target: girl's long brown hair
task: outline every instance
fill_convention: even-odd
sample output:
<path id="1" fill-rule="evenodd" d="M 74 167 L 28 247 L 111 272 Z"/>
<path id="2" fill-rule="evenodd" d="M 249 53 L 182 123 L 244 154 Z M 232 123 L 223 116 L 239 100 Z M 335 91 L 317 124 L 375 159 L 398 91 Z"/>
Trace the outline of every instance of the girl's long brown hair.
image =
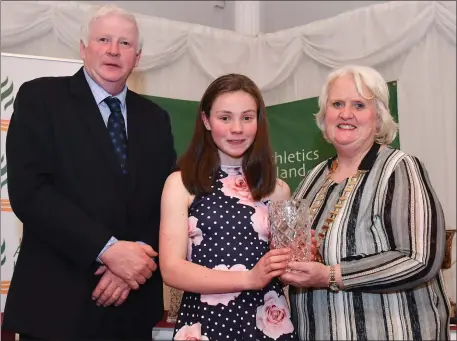
<path id="1" fill-rule="evenodd" d="M 194 195 L 210 192 L 220 164 L 218 149 L 212 138 L 210 131 L 206 130 L 200 114 L 204 113 L 208 119 L 212 106 L 217 97 L 224 93 L 243 91 L 251 95 L 257 104 L 257 132 L 254 140 L 243 156 L 242 166 L 244 174 L 254 200 L 259 200 L 273 192 L 276 184 L 276 171 L 273 160 L 272 150 L 270 145 L 265 105 L 259 89 L 252 80 L 241 74 L 228 74 L 218 78 L 209 85 L 200 102 L 196 118 L 194 133 L 188 148 L 179 159 L 177 164 L 182 176 L 183 184 L 189 192 Z"/>

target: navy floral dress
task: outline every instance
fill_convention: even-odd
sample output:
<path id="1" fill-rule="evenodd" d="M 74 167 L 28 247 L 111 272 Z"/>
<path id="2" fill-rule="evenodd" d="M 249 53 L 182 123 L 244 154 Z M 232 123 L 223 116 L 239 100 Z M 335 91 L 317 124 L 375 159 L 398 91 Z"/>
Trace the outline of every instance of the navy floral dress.
<path id="1" fill-rule="evenodd" d="M 187 259 L 192 262 L 209 268 L 225 271 L 247 271 L 253 268 L 259 260 L 269 249 L 269 226 L 266 202 L 254 202 L 242 173 L 241 167 L 221 166 L 211 193 L 196 197 L 189 209 L 188 233 L 189 237 Z M 262 290 L 207 295 L 185 292 L 182 299 L 174 333 L 174 340 L 194 339 L 199 340 L 291 340 L 296 338 L 290 316 L 289 307 L 278 279 L 275 279 Z"/>

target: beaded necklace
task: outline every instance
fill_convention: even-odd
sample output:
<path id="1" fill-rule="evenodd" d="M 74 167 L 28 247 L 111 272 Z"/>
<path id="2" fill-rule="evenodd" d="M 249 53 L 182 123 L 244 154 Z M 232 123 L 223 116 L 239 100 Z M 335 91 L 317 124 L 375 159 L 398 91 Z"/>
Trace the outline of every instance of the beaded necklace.
<path id="1" fill-rule="evenodd" d="M 317 249 L 314 261 L 322 263 L 323 259 L 320 253 L 319 249 L 327 233 L 332 227 L 335 219 L 347 198 L 354 188 L 361 175 L 367 172 L 367 170 L 357 170 L 356 174 L 349 178 L 344 189 L 342 195 L 338 199 L 333 210 L 330 211 L 327 219 L 325 219 L 320 232 L 318 233 L 316 238 L 317 242 Z M 311 224 L 312 225 L 316 216 L 324 202 L 326 194 L 326 190 L 333 181 L 331 177 L 338 167 L 338 161 L 336 158 L 332 163 L 329 171 L 323 184 L 318 192 L 314 201 L 310 209 L 309 215 Z"/>

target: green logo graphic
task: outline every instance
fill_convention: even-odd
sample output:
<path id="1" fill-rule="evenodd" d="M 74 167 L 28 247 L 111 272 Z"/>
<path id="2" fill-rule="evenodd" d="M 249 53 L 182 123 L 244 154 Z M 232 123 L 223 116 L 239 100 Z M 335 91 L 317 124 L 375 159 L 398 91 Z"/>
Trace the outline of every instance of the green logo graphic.
<path id="1" fill-rule="evenodd" d="M 1 166 L 0 171 L 1 180 L 0 185 L 0 189 L 4 187 L 7 183 L 7 173 L 6 160 L 4 155 L 2 155 L 1 158 L 0 162 Z"/>
<path id="2" fill-rule="evenodd" d="M 6 249 L 6 243 L 4 239 L 3 241 L 0 248 L 1 258 L 1 266 L 3 266 L 6 261 L 6 257 L 5 253 Z"/>
<path id="3" fill-rule="evenodd" d="M 8 76 L 6 79 L 1 82 L 1 100 L 2 108 L 5 110 L 14 103 L 13 86 L 13 82 L 8 79 Z"/>

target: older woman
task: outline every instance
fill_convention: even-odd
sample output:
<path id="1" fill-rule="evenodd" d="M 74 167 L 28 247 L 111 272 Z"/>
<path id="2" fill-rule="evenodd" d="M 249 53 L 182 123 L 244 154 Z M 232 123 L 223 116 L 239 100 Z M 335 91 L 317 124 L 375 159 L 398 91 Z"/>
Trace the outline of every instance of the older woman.
<path id="1" fill-rule="evenodd" d="M 445 224 L 442 209 L 423 164 L 415 157 L 388 146 L 396 137 L 397 127 L 388 110 L 388 88 L 386 82 L 378 72 L 368 67 L 348 66 L 332 72 L 328 77 L 319 99 L 320 110 L 316 117 L 317 123 L 327 141 L 334 145 L 337 155 L 312 169 L 295 192 L 294 197 L 307 199 L 310 203 L 310 215 L 318 246 L 315 262 L 292 262 L 288 265 L 293 271 L 283 274 L 280 279 L 293 287 L 290 294 L 293 320 L 300 339 L 315 340 L 449 340 L 449 306 L 440 269 L 444 254 Z"/>

